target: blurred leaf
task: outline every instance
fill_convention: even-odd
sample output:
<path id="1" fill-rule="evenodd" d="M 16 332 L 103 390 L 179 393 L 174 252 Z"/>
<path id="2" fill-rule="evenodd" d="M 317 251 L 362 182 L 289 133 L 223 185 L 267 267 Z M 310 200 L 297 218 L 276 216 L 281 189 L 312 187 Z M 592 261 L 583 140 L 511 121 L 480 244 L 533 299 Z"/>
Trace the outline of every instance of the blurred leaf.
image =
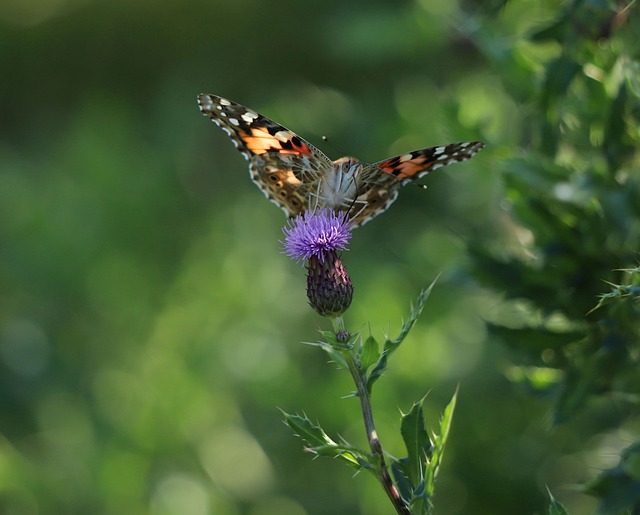
<path id="1" fill-rule="evenodd" d="M 633 155 L 635 149 L 633 144 L 628 141 L 626 118 L 626 112 L 628 97 L 627 83 L 623 81 L 620 86 L 617 96 L 611 105 L 610 110 L 604 130 L 604 140 L 603 145 L 609 166 L 612 171 L 620 168 L 629 157 Z"/>
<path id="2" fill-rule="evenodd" d="M 569 13 L 567 13 L 553 21 L 550 25 L 533 33 L 530 37 L 531 40 L 537 42 L 551 40 L 561 43 L 564 41 L 569 30 L 568 24 L 569 18 Z"/>
<path id="3" fill-rule="evenodd" d="M 561 351 L 563 347 L 584 338 L 586 334 L 582 331 L 558 332 L 553 332 L 544 328 L 510 328 L 490 323 L 486 323 L 491 334 L 501 339 L 509 346 L 517 349 L 523 352 L 527 352 L 538 355 L 543 351 L 547 349 L 552 349 L 557 351 Z"/>
<path id="4" fill-rule="evenodd" d="M 591 396 L 610 391 L 613 378 L 617 377 L 624 369 L 630 366 L 635 368 L 636 364 L 630 357 L 621 335 L 611 334 L 608 340 L 593 352 L 571 363 L 565 371 L 565 380 L 557 398 L 554 408 L 553 423 L 558 424 L 566 422 L 580 409 L 585 405 Z M 584 348 L 588 349 L 593 347 L 585 342 Z"/>
<path id="5" fill-rule="evenodd" d="M 559 58 L 547 66 L 545 81 L 542 94 L 541 103 L 541 108 L 546 115 L 541 121 L 541 134 L 542 138 L 541 149 L 547 156 L 554 156 L 557 152 L 560 139 L 560 114 L 562 109 L 561 100 L 574 78 L 581 68 L 580 64 L 566 53 L 563 53 Z"/>
<path id="6" fill-rule="evenodd" d="M 540 396 L 549 396 L 557 393 L 559 385 L 561 386 L 565 376 L 563 371 L 559 367 L 555 368 L 540 366 L 514 366 L 507 368 L 506 376 L 512 383 L 525 388 L 529 393 Z M 554 353 L 554 357 L 558 355 Z"/>
<path id="7" fill-rule="evenodd" d="M 609 515 L 622 513 L 626 511 L 633 513 L 640 509 L 640 443 L 635 443 L 622 452 L 620 464 L 616 467 L 603 472 L 596 478 L 584 486 L 586 492 L 601 498 L 598 513 Z"/>

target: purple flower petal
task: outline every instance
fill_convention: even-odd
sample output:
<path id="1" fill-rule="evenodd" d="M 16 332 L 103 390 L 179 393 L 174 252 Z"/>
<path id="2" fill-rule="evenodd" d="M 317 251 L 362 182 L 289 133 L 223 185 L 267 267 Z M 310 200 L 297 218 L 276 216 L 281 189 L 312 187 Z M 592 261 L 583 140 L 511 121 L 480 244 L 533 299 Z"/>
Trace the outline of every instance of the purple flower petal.
<path id="1" fill-rule="evenodd" d="M 307 211 L 288 222 L 283 231 L 285 235 L 284 248 L 284 253 L 296 261 L 309 260 L 313 255 L 323 262 L 328 253 L 334 253 L 339 250 L 345 250 L 351 237 L 351 223 L 346 212 L 335 212 L 329 209 L 323 209 L 316 211 Z"/>

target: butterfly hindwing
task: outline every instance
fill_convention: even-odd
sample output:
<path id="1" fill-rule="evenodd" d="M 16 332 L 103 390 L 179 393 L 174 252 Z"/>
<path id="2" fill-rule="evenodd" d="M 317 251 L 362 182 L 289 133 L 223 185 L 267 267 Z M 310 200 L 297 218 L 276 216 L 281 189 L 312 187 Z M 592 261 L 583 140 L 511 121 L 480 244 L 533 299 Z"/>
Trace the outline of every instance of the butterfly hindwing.
<path id="1" fill-rule="evenodd" d="M 410 152 L 380 161 L 364 168 L 359 181 L 359 200 L 366 205 L 358 215 L 358 223 L 362 225 L 387 209 L 397 198 L 399 189 L 406 184 L 420 178 L 437 169 L 452 163 L 463 161 L 471 157 L 484 147 L 484 143 L 477 141 L 472 142 L 462 142 L 441 146 L 431 147 Z"/>
<path id="2" fill-rule="evenodd" d="M 462 142 L 416 150 L 372 164 L 368 168 L 380 170 L 389 174 L 401 181 L 414 180 L 422 177 L 432 171 L 449 164 L 469 159 L 484 147 L 484 143 L 477 141 L 472 142 Z"/>

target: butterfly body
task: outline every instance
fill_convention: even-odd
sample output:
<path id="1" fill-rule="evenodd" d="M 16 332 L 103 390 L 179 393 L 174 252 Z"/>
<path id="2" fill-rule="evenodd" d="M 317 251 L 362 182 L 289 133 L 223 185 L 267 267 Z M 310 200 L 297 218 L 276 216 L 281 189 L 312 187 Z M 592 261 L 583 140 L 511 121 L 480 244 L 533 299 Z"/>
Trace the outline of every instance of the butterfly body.
<path id="1" fill-rule="evenodd" d="M 464 142 L 418 150 L 371 164 L 366 164 L 353 157 L 345 157 L 332 161 L 322 152 L 291 131 L 262 115 L 241 105 L 215 95 L 202 94 L 197 97 L 201 112 L 219 126 L 231 139 L 236 147 L 249 162 L 251 178 L 269 199 L 281 208 L 288 216 L 295 216 L 307 210 L 317 207 L 348 211 L 351 215 L 354 226 L 362 225 L 387 209 L 395 200 L 401 187 L 446 164 L 467 160 L 485 146 L 482 142 Z"/>
<path id="2" fill-rule="evenodd" d="M 363 169 L 363 165 L 359 160 L 349 157 L 343 157 L 333 162 L 331 167 L 319 181 L 319 186 L 317 196 L 318 204 L 323 207 L 327 207 L 336 210 L 348 209 L 353 205 L 357 195 L 357 188 L 359 177 Z"/>

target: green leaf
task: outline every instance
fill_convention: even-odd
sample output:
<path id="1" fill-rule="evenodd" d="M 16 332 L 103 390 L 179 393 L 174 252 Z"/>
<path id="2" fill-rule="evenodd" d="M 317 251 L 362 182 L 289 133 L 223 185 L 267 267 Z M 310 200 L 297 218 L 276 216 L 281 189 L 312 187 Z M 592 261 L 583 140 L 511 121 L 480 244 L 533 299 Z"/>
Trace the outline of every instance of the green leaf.
<path id="1" fill-rule="evenodd" d="M 608 388 L 612 379 L 628 366 L 631 361 L 627 347 L 619 344 L 620 334 L 614 334 L 611 341 L 603 345 L 589 356 L 567 368 L 564 382 L 554 406 L 553 419 L 553 424 L 557 425 L 566 421 L 577 411 L 582 408 L 592 396 Z M 589 341 L 585 341 L 585 345 L 589 345 Z"/>
<path id="2" fill-rule="evenodd" d="M 393 354 L 408 334 L 420 315 L 429 296 L 438 278 L 437 278 L 426 288 L 422 290 L 417 300 L 416 306 L 412 306 L 409 319 L 403 323 L 400 334 L 393 340 L 387 339 L 384 344 L 383 351 L 367 379 L 367 389 L 370 394 L 373 385 L 381 376 L 386 369 L 389 357 Z"/>
<path id="3" fill-rule="evenodd" d="M 620 464 L 616 467 L 603 472 L 596 478 L 586 485 L 586 492 L 601 498 L 598 513 L 621 513 L 625 511 L 634 512 L 640 504 L 640 442 L 636 442 L 622 452 Z"/>
<path id="4" fill-rule="evenodd" d="M 547 489 L 550 500 L 549 511 L 548 510 L 549 515 L 568 515 L 568 512 L 562 504 L 554 498 L 549 489 Z"/>
<path id="5" fill-rule="evenodd" d="M 424 465 L 431 447 L 431 443 L 425 426 L 424 417 L 424 412 L 422 406 L 423 399 L 419 402 L 414 404 L 409 413 L 402 416 L 401 429 L 401 433 L 407 452 L 407 457 L 408 461 L 404 470 L 412 484 L 416 485 L 422 481 L 424 477 Z"/>
<path id="6" fill-rule="evenodd" d="M 540 148 L 547 156 L 553 156 L 557 153 L 559 141 L 561 141 L 560 134 L 561 109 L 558 108 L 558 104 L 562 101 L 568 88 L 581 68 L 580 64 L 573 59 L 569 54 L 563 53 L 558 59 L 554 61 L 547 67 L 545 81 L 542 91 L 541 105 L 542 111 L 546 114 L 545 118 L 541 119 L 541 133 L 542 139 Z"/>
<path id="7" fill-rule="evenodd" d="M 543 351 L 547 349 L 552 349 L 557 352 L 564 347 L 574 342 L 581 340 L 586 336 L 585 332 L 579 331 L 553 332 L 543 327 L 510 328 L 489 323 L 487 323 L 487 328 L 491 334 L 500 338 L 510 347 L 522 351 L 527 351 L 537 356 Z"/>
<path id="8" fill-rule="evenodd" d="M 440 421 L 439 434 L 434 435 L 432 451 L 429 462 L 427 464 L 425 481 L 426 485 L 426 493 L 430 499 L 434 493 L 435 483 L 443 458 L 445 447 L 448 437 L 453 418 L 458 392 L 457 388 L 451 400 L 445 409 Z"/>
<path id="9" fill-rule="evenodd" d="M 360 360 L 360 369 L 363 374 L 365 374 L 369 367 L 370 367 L 379 360 L 380 356 L 379 344 L 373 336 L 369 336 L 365 341 L 362 346 Z"/>
<path id="10" fill-rule="evenodd" d="M 559 58 L 549 64 L 546 75 L 543 89 L 542 108 L 548 108 L 557 100 L 563 97 L 574 78 L 581 69 L 580 64 L 573 59 L 569 54 L 563 53 Z"/>
<path id="11" fill-rule="evenodd" d="M 331 331 L 320 331 L 321 334 L 325 341 L 311 342 L 307 342 L 308 345 L 319 347 L 329 355 L 331 360 L 338 365 L 339 368 L 348 368 L 348 365 L 341 350 L 344 345 L 336 341 L 335 334 Z M 360 336 L 355 334 L 349 342 Z"/>
<path id="12" fill-rule="evenodd" d="M 425 486 L 425 482 L 421 481 L 414 490 L 413 495 L 410 502 L 410 509 L 412 514 L 417 515 L 422 515 L 429 514 L 433 506 L 431 500 L 431 498 L 427 492 Z"/>
<path id="13" fill-rule="evenodd" d="M 360 470 L 363 469 L 374 471 L 374 467 L 369 454 L 353 446 L 344 440 L 339 443 L 332 440 L 320 426 L 311 422 L 309 418 L 305 416 L 295 415 L 289 414 L 283 411 L 285 422 L 294 432 L 298 436 L 304 441 L 307 446 L 307 450 L 319 456 L 323 456 L 340 459 L 351 466 Z"/>
<path id="14" fill-rule="evenodd" d="M 406 500 L 411 499 L 413 494 L 413 488 L 406 471 L 409 469 L 409 462 L 408 458 L 403 458 L 399 459 L 395 458 L 391 458 L 390 466 L 394 481 L 395 484 L 402 498 Z"/>
<path id="15" fill-rule="evenodd" d="M 308 445 L 312 447 L 328 445 L 337 445 L 324 431 L 319 425 L 312 423 L 308 417 L 304 416 L 289 414 L 283 411 L 285 422 L 293 431 L 298 436 Z"/>
<path id="16" fill-rule="evenodd" d="M 635 149 L 633 143 L 629 141 L 628 134 L 629 128 L 626 122 L 626 108 L 628 100 L 628 90 L 626 82 L 621 83 L 617 96 L 611 105 L 609 115 L 604 130 L 604 144 L 605 153 L 611 170 L 614 171 L 621 167 L 626 159 L 632 155 Z"/>
<path id="17" fill-rule="evenodd" d="M 308 449 L 311 452 L 319 456 L 334 458 L 344 461 L 349 465 L 359 470 L 369 470 L 374 472 L 374 466 L 371 462 L 369 455 L 361 450 L 346 443 L 340 444 L 329 444 Z"/>

